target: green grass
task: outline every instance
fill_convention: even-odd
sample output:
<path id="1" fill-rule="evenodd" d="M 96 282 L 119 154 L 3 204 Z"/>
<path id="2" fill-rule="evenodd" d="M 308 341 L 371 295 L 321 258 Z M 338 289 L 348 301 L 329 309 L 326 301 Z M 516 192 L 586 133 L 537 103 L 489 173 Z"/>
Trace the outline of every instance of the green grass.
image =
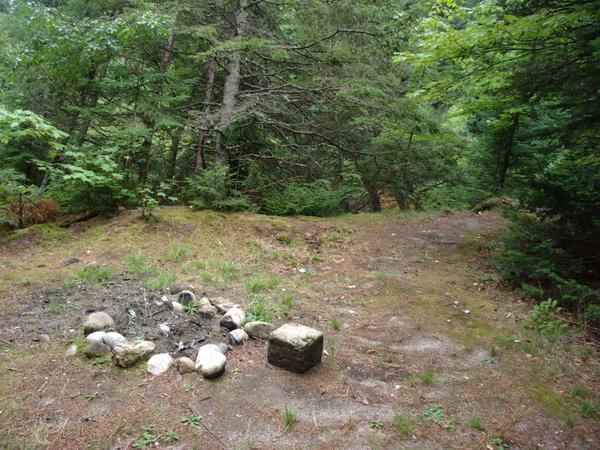
<path id="1" fill-rule="evenodd" d="M 469 427 L 476 430 L 483 431 L 485 430 L 485 426 L 483 422 L 479 417 L 475 416 L 471 416 L 468 421 L 468 423 Z"/>
<path id="2" fill-rule="evenodd" d="M 342 326 L 341 323 L 341 321 L 335 316 L 331 318 L 329 322 L 330 322 L 331 327 L 336 331 L 340 331 Z"/>
<path id="3" fill-rule="evenodd" d="M 200 278 L 203 284 L 210 284 L 214 281 L 214 277 L 213 274 L 207 271 L 201 271 L 200 274 Z"/>
<path id="4" fill-rule="evenodd" d="M 421 373 L 419 377 L 422 384 L 427 386 L 432 385 L 434 384 L 435 380 L 435 376 L 432 370 L 426 370 Z"/>
<path id="5" fill-rule="evenodd" d="M 51 297 L 49 309 L 50 309 L 51 314 L 56 315 L 60 315 L 64 312 L 67 307 L 67 303 L 65 301 L 60 295 L 56 294 Z"/>
<path id="6" fill-rule="evenodd" d="M 283 418 L 284 428 L 284 432 L 287 432 L 296 421 L 297 420 L 295 412 L 286 406 L 284 408 Z"/>
<path id="7" fill-rule="evenodd" d="M 277 278 L 270 275 L 265 276 L 261 275 L 255 275 L 244 281 L 244 287 L 251 293 L 257 293 L 273 289 L 280 282 Z"/>
<path id="8" fill-rule="evenodd" d="M 409 435 L 411 432 L 412 425 L 410 420 L 403 414 L 398 410 L 394 415 L 393 421 L 393 425 L 396 430 L 402 434 Z"/>
<path id="9" fill-rule="evenodd" d="M 94 265 L 92 266 L 86 266 L 81 268 L 77 273 L 77 280 L 81 283 L 96 283 L 94 282 L 102 283 L 108 281 L 113 275 L 113 271 L 110 267 L 106 266 L 98 266 Z"/>
<path id="10" fill-rule="evenodd" d="M 190 257 L 194 255 L 194 251 L 192 246 L 190 244 L 179 241 L 174 241 L 169 247 L 166 255 L 164 259 L 171 262 L 178 262 Z"/>
<path id="11" fill-rule="evenodd" d="M 223 279 L 227 281 L 233 281 L 237 279 L 239 275 L 239 270 L 238 266 L 234 263 L 229 261 L 217 259 L 212 259 L 208 261 L 208 265 L 216 269 L 220 274 Z"/>
<path id="12" fill-rule="evenodd" d="M 272 322 L 272 315 L 265 298 L 262 296 L 256 296 L 246 311 L 247 321 L 249 322 L 253 321 Z"/>
<path id="13" fill-rule="evenodd" d="M 157 276 L 149 281 L 148 286 L 154 291 L 163 291 L 167 289 L 171 283 L 175 281 L 176 278 L 175 275 L 170 273 L 163 269 L 158 271 Z"/>
<path id="14" fill-rule="evenodd" d="M 292 294 L 288 292 L 284 292 L 281 297 L 281 312 L 285 315 L 287 316 L 293 308 L 294 298 L 293 294 Z"/>
<path id="15" fill-rule="evenodd" d="M 139 252 L 138 253 L 127 255 L 124 262 L 129 271 L 137 275 L 143 275 L 149 273 L 150 269 L 145 256 Z"/>

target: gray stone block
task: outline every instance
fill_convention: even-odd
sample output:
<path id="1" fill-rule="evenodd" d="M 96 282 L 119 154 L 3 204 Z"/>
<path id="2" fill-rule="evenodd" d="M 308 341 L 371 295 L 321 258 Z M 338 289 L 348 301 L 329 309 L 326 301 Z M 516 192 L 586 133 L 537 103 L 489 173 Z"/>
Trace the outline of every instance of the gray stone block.
<path id="1" fill-rule="evenodd" d="M 293 372 L 300 373 L 305 372 L 321 361 L 323 346 L 323 333 L 315 329 L 303 325 L 295 324 L 285 324 L 271 333 L 269 337 L 268 354 L 268 359 L 269 363 Z"/>

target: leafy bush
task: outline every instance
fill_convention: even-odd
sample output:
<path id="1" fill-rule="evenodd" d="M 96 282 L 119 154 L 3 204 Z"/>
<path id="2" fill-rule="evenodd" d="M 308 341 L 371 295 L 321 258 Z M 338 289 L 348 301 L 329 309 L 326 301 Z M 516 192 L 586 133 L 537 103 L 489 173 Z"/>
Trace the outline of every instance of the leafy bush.
<path id="1" fill-rule="evenodd" d="M 252 209 L 252 205 L 248 199 L 240 192 L 234 188 L 233 176 L 225 165 L 216 165 L 213 167 L 205 170 L 199 175 L 189 180 L 185 196 L 189 204 L 199 209 L 212 209 L 234 211 L 248 210 Z"/>
<path id="2" fill-rule="evenodd" d="M 597 321 L 600 315 L 596 314 L 600 300 L 600 292 L 585 284 L 583 280 L 585 272 L 585 263 L 559 246 L 560 239 L 554 237 L 565 230 L 555 230 L 554 224 L 550 219 L 543 221 L 533 214 L 513 215 L 513 222 L 508 231 L 502 238 L 501 250 L 494 255 L 494 261 L 500 272 L 502 279 L 508 282 L 524 295 L 539 301 L 552 297 L 561 306 L 583 313 L 590 320 Z"/>
<path id="3" fill-rule="evenodd" d="M 556 300 L 548 299 L 533 307 L 525 325 L 526 327 L 537 331 L 545 337 L 552 340 L 563 334 L 566 330 L 566 325 L 561 319 L 559 314 L 561 310 Z"/>
<path id="4" fill-rule="evenodd" d="M 356 187 L 352 186 L 343 186 L 337 189 L 333 188 L 330 180 L 318 180 L 310 183 L 292 182 L 287 183 L 282 189 L 275 191 L 261 199 L 261 211 L 267 214 L 278 215 L 299 215 L 328 216 L 339 214 L 344 210 L 343 206 L 345 201 L 356 195 L 358 191 Z"/>

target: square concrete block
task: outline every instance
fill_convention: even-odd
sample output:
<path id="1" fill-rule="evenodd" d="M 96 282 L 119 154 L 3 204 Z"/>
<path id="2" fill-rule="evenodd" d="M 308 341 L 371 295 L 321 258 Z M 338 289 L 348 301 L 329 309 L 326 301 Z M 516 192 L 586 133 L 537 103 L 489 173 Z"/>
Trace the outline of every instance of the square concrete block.
<path id="1" fill-rule="evenodd" d="M 315 329 L 303 325 L 295 324 L 285 324 L 270 334 L 268 348 L 268 361 L 272 364 L 290 371 L 300 373 L 305 372 L 316 364 L 321 361 L 323 346 L 323 333 Z"/>

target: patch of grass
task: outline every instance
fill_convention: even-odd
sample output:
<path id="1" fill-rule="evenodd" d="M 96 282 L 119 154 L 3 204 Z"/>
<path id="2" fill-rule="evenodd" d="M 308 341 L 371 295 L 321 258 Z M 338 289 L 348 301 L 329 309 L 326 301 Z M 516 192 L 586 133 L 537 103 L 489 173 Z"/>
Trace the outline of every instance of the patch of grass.
<path id="1" fill-rule="evenodd" d="M 435 376 L 433 371 L 429 370 L 426 370 L 421 373 L 419 377 L 422 384 L 425 385 L 430 386 L 428 385 L 433 385 L 435 381 Z"/>
<path id="2" fill-rule="evenodd" d="M 283 232 L 276 234 L 276 240 L 282 244 L 285 245 L 289 246 L 293 245 L 294 242 L 292 237 L 287 233 Z"/>
<path id="3" fill-rule="evenodd" d="M 394 415 L 393 421 L 393 425 L 396 430 L 402 434 L 409 435 L 411 432 L 412 425 L 410 420 L 403 414 L 399 410 Z"/>
<path id="4" fill-rule="evenodd" d="M 529 396 L 540 404 L 547 413 L 558 415 L 563 414 L 567 405 L 564 397 L 556 393 L 543 383 L 538 381 L 529 384 L 526 388 L 526 391 Z"/>
<path id="5" fill-rule="evenodd" d="M 343 385 L 348 385 L 349 381 L 348 375 L 344 374 L 343 373 L 340 377 L 340 383 Z"/>
<path id="6" fill-rule="evenodd" d="M 193 256 L 194 252 L 193 248 L 190 244 L 179 241 L 174 241 L 169 247 L 166 255 L 164 259 L 171 262 L 177 262 L 181 261 L 186 258 Z"/>
<path id="7" fill-rule="evenodd" d="M 269 275 L 267 276 L 255 275 L 244 281 L 244 286 L 249 292 L 253 293 L 257 293 L 268 290 L 273 289 L 280 282 L 277 278 Z"/>
<path id="8" fill-rule="evenodd" d="M 149 281 L 148 285 L 151 290 L 156 291 L 163 291 L 167 289 L 171 283 L 175 282 L 176 276 L 170 273 L 163 269 L 162 269 L 157 272 L 157 276 Z"/>
<path id="9" fill-rule="evenodd" d="M 342 326 L 340 320 L 336 317 L 335 316 L 331 318 L 329 322 L 332 328 L 336 331 L 340 331 Z"/>
<path id="10" fill-rule="evenodd" d="M 128 255 L 127 255 L 124 262 L 127 267 L 129 271 L 137 275 L 144 275 L 148 273 L 150 269 L 145 256 L 140 252 Z"/>
<path id="11" fill-rule="evenodd" d="M 576 386 L 572 388 L 571 389 L 571 394 L 576 397 L 581 397 L 581 398 L 585 397 L 590 393 L 590 389 L 586 386 Z"/>
<path id="12" fill-rule="evenodd" d="M 77 273 L 77 281 L 81 283 L 102 283 L 108 281 L 113 275 L 113 271 L 110 267 L 93 265 L 82 267 Z"/>
<path id="13" fill-rule="evenodd" d="M 210 284 L 214 281 L 214 277 L 213 274 L 207 271 L 201 271 L 200 274 L 200 278 L 203 284 Z"/>
<path id="14" fill-rule="evenodd" d="M 294 298 L 293 294 L 292 294 L 288 292 L 284 292 L 281 297 L 281 312 L 285 315 L 287 316 L 292 309 L 293 307 Z"/>
<path id="15" fill-rule="evenodd" d="M 236 264 L 228 261 L 222 260 L 211 260 L 210 265 L 217 268 L 223 278 L 228 281 L 232 281 L 237 279 L 239 275 L 239 269 Z"/>
<path id="16" fill-rule="evenodd" d="M 60 315 L 64 312 L 67 307 L 67 304 L 63 297 L 58 294 L 56 294 L 51 297 L 49 307 L 51 314 L 56 315 Z"/>
<path id="17" fill-rule="evenodd" d="M 475 416 L 471 416 L 468 421 L 468 423 L 469 427 L 476 430 L 483 431 L 485 430 L 485 426 L 483 422 L 479 417 Z"/>
<path id="18" fill-rule="evenodd" d="M 375 277 L 377 280 L 382 282 L 386 280 L 388 277 L 389 276 L 387 272 L 380 270 L 375 273 Z"/>
<path id="19" fill-rule="evenodd" d="M 583 400 L 580 404 L 580 413 L 583 417 L 588 418 L 596 419 L 600 418 L 600 401 L 595 401 L 597 402 L 591 403 Z"/>
<path id="20" fill-rule="evenodd" d="M 284 407 L 283 418 L 284 428 L 284 432 L 287 432 L 296 421 L 297 420 L 295 412 L 286 406 Z"/>
<path id="21" fill-rule="evenodd" d="M 262 296 L 256 296 L 246 311 L 247 321 L 260 321 L 269 323 L 272 322 L 272 315 L 265 298 Z"/>

